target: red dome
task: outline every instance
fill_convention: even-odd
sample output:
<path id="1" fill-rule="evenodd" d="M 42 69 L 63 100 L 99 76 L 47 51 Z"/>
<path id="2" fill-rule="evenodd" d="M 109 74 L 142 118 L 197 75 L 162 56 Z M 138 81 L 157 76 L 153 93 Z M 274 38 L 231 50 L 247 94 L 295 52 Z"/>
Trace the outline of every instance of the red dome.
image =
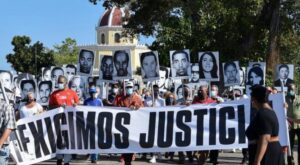
<path id="1" fill-rule="evenodd" d="M 98 26 L 122 26 L 122 18 L 125 14 L 123 9 L 122 8 L 114 7 L 111 9 L 109 9 L 104 12 L 106 13 L 104 13 L 99 21 Z"/>

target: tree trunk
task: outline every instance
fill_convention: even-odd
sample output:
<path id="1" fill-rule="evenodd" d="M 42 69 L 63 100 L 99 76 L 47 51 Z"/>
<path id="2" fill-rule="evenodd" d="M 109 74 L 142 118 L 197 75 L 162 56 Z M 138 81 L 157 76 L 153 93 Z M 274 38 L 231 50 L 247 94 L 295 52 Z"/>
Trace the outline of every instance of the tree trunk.
<path id="1" fill-rule="evenodd" d="M 280 35 L 279 31 L 280 13 L 280 0 L 272 0 L 270 3 L 271 6 L 270 11 L 272 15 L 271 16 L 270 26 L 269 33 L 269 42 L 268 44 L 269 48 L 267 54 L 267 68 L 269 72 L 274 73 L 276 64 L 279 64 L 280 62 L 279 45 L 279 41 Z"/>

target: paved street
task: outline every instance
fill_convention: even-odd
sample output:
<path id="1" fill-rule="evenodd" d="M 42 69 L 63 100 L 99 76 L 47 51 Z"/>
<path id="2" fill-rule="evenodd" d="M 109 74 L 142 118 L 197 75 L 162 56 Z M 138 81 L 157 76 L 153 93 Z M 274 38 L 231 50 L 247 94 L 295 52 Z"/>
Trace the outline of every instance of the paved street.
<path id="1" fill-rule="evenodd" d="M 242 154 L 240 150 L 238 150 L 234 153 L 233 153 L 229 151 L 220 152 L 218 162 L 223 165 L 229 165 L 240 164 L 242 160 Z M 98 161 L 98 164 L 105 165 L 121 165 L 123 164 L 118 161 L 120 156 L 116 155 L 115 155 L 110 158 L 109 159 L 107 155 L 101 155 L 100 161 Z M 72 161 L 70 165 L 84 165 L 82 164 L 88 165 L 92 165 L 89 160 L 86 156 L 80 155 L 77 159 Z M 169 161 L 167 158 L 166 160 L 163 156 L 163 160 L 157 162 L 156 164 L 164 165 L 171 164 L 177 164 L 178 158 L 179 157 L 175 156 L 174 161 Z M 136 160 L 131 164 L 136 165 L 149 165 L 148 161 L 142 161 L 139 159 L 139 155 L 136 155 Z M 39 163 L 39 164 L 46 165 L 52 165 L 56 164 L 56 160 L 52 159 L 44 162 Z M 194 163 L 189 163 L 187 159 L 184 164 L 188 165 L 197 164 L 195 160 Z M 294 151 L 294 157 L 296 157 L 296 153 Z M 150 159 L 150 156 L 147 156 L 148 160 Z M 9 164 L 13 165 L 13 162 Z M 212 163 L 207 163 L 208 165 Z"/>

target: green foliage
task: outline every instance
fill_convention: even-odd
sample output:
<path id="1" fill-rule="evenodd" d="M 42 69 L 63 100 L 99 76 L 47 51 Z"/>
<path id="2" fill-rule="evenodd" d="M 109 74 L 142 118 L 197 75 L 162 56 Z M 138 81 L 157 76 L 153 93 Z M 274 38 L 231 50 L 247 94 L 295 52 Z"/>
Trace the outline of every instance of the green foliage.
<path id="1" fill-rule="evenodd" d="M 28 73 L 36 75 L 40 71 L 42 67 L 48 67 L 54 65 L 53 51 L 46 49 L 41 42 L 38 41 L 32 45 L 30 45 L 31 41 L 30 37 L 26 36 L 15 36 L 12 41 L 13 49 L 14 53 L 9 53 L 11 54 L 6 55 L 7 62 L 11 63 L 12 67 L 18 72 L 21 72 Z"/>
<path id="2" fill-rule="evenodd" d="M 64 64 L 77 64 L 77 60 L 79 51 L 77 47 L 77 43 L 75 39 L 70 38 L 66 38 L 60 45 L 55 45 L 54 48 L 54 58 L 56 66 L 61 66 Z"/>
<path id="3" fill-rule="evenodd" d="M 238 60 L 245 66 L 251 61 L 267 61 L 267 63 L 277 62 L 284 63 L 300 63 L 300 41 L 300 0 L 287 0 L 283 1 L 277 0 L 212 0 L 208 1 L 204 0 L 102 0 L 104 7 L 109 8 L 113 6 L 126 6 L 132 11 L 130 17 L 123 18 L 129 22 L 124 26 L 128 35 L 140 34 L 148 36 L 154 36 L 156 39 L 150 47 L 153 50 L 157 50 L 160 54 L 160 63 L 165 66 L 169 66 L 169 51 L 173 50 L 186 48 L 191 50 L 191 56 L 192 62 L 196 62 L 198 58 L 198 51 L 219 51 L 221 61 Z M 271 68 L 268 73 L 268 77 L 267 82 L 271 84 L 273 76 Z M 101 0 L 88 0 L 93 3 L 101 2 Z M 276 55 L 279 52 L 280 61 Z"/>

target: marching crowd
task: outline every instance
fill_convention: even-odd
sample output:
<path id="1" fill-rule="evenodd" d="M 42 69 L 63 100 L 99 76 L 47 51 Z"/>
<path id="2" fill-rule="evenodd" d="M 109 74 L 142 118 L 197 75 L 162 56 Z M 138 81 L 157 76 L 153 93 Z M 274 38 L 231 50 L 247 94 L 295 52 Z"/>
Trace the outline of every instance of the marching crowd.
<path id="1" fill-rule="evenodd" d="M 159 86 L 155 84 L 149 88 L 144 88 L 140 91 L 134 89 L 134 83 L 131 81 L 124 81 L 111 84 L 107 98 L 103 99 L 99 98 L 100 89 L 95 82 L 90 82 L 88 89 L 89 97 L 85 98 L 83 105 L 92 106 L 108 106 L 127 107 L 133 110 L 138 110 L 142 107 L 159 107 L 177 105 L 203 104 L 220 103 L 229 100 L 236 100 L 247 97 L 238 89 L 227 90 L 221 94 L 217 85 L 201 85 L 195 92 L 191 92 L 189 88 L 183 85 L 181 89 L 182 98 L 177 98 L 172 89 L 161 92 Z M 279 129 L 276 116 L 268 102 L 268 95 L 278 93 L 277 88 L 265 87 L 256 85 L 251 88 L 252 91 L 251 96 L 252 107 L 251 112 L 251 122 L 246 132 L 249 142 L 249 149 L 242 149 L 243 157 L 241 163 L 258 164 L 280 164 L 284 164 L 284 160 L 283 156 L 284 152 L 279 143 L 278 134 Z M 58 89 L 51 93 L 49 101 L 49 106 L 45 107 L 41 106 L 34 98 L 34 93 L 28 92 L 26 97 L 16 110 L 16 119 L 26 118 L 60 106 L 74 106 L 81 104 L 78 96 L 76 92 L 69 88 L 67 77 L 60 75 L 57 81 Z M 294 146 L 294 138 L 296 134 L 299 139 L 300 130 L 297 118 L 300 118 L 299 108 L 300 104 L 300 99 L 296 91 L 296 87 L 293 83 L 288 86 L 286 94 L 286 105 L 290 124 L 290 130 L 291 146 Z M 183 164 L 186 158 L 191 162 L 196 161 L 200 164 L 204 164 L 208 161 L 214 164 L 218 163 L 219 150 L 210 150 L 212 151 L 183 152 L 178 152 L 179 161 L 176 163 Z M 14 114 L 12 109 L 5 114 L 8 122 L 2 120 L 5 124 L 6 129 L 1 128 L 1 134 L 0 145 L 2 149 L 5 148 L 7 155 L 5 156 L 0 155 L 1 160 L 1 164 L 5 164 L 8 158 L 8 146 L 5 140 L 9 134 L 6 130 L 12 131 L 15 127 L 15 123 L 10 116 Z M 162 158 L 163 153 L 142 153 L 141 159 L 147 161 L 147 154 L 151 155 L 150 163 L 155 163 Z M 69 164 L 74 155 L 66 154 L 63 155 L 57 154 L 57 164 Z M 120 160 L 126 165 L 129 165 L 135 158 L 135 153 L 127 154 L 121 154 Z M 96 163 L 99 159 L 98 154 L 90 154 L 91 163 Z M 168 152 L 163 155 L 172 161 L 174 160 L 174 152 Z M 288 157 L 289 164 L 293 164 L 293 157 Z"/>

